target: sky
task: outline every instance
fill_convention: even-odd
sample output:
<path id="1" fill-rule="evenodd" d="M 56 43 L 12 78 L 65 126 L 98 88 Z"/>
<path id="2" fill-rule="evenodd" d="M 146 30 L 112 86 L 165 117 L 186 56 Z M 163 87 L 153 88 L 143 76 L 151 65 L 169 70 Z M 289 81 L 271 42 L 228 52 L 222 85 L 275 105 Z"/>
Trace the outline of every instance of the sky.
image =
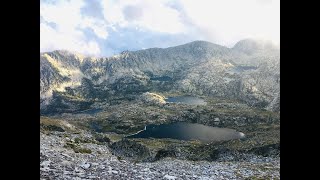
<path id="1" fill-rule="evenodd" d="M 203 40 L 230 47 L 240 40 L 248 38 L 252 38 L 270 40 L 279 46 L 280 42 L 280 0 L 40 0 L 40 52 L 46 52 L 56 50 L 66 50 L 79 53 L 86 55 L 101 56 L 111 56 L 127 50 L 131 51 L 136 50 L 157 47 L 164 48 L 182 44 L 197 40 Z"/>

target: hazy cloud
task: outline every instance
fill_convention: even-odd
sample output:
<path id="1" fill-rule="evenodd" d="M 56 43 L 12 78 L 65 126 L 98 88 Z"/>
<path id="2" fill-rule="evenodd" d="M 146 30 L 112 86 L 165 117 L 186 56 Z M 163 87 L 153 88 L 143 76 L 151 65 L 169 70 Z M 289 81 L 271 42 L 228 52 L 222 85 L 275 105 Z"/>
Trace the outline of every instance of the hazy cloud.
<path id="1" fill-rule="evenodd" d="M 81 11 L 82 15 L 91 17 L 100 19 L 104 19 L 103 12 L 102 14 L 103 10 L 101 3 L 101 0 L 84 0 L 85 4 L 81 9 Z"/>
<path id="2" fill-rule="evenodd" d="M 263 38 L 272 40 L 277 43 L 279 43 L 280 37 L 280 1 L 272 1 L 269 3 L 261 3 L 261 0 L 226 0 L 222 1 L 214 0 L 199 0 L 195 1 L 189 0 L 184 0 L 183 3 L 184 9 L 186 13 L 191 19 L 195 26 L 197 26 L 200 31 L 205 33 L 208 37 L 208 40 L 224 45 L 231 46 L 241 39 L 248 38 Z"/>
<path id="3" fill-rule="evenodd" d="M 126 50 L 134 50 L 153 47 L 165 47 L 172 46 L 196 40 L 205 40 L 228 46 L 232 46 L 238 41 L 245 38 L 259 38 L 270 39 L 277 43 L 280 43 L 280 5 L 279 0 L 218 0 L 151 0 L 64 0 L 58 0 L 54 1 L 46 0 L 41 0 L 40 11 L 40 38 L 40 51 L 49 51 L 57 49 L 65 49 L 86 54 L 103 55 L 108 56 Z"/>
<path id="4" fill-rule="evenodd" d="M 135 20 L 139 20 L 143 15 L 143 10 L 140 8 L 135 6 L 129 5 L 127 6 L 125 6 L 123 12 L 126 20 L 128 21 Z"/>

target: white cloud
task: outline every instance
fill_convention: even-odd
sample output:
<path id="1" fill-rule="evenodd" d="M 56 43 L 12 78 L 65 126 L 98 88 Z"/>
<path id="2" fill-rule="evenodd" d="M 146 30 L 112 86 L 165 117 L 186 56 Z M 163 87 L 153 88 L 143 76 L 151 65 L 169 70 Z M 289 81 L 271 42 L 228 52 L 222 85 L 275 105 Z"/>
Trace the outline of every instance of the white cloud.
<path id="1" fill-rule="evenodd" d="M 107 1 L 103 1 L 104 17 L 113 25 L 117 25 L 121 27 L 135 26 L 139 28 L 147 29 L 151 31 L 166 33 L 190 33 L 189 29 L 196 28 L 198 33 L 206 40 L 221 44 L 230 46 L 234 44 L 238 41 L 245 38 L 252 38 L 269 39 L 279 44 L 280 39 L 280 1 L 278 0 L 215 0 L 179 0 L 175 1 L 161 0 L 154 0 L 150 1 L 144 0 L 111 0 Z M 167 5 L 170 2 L 179 4 L 182 9 L 173 8 Z M 185 24 L 186 17 L 193 24 Z"/>
<path id="2" fill-rule="evenodd" d="M 80 31 L 75 31 L 71 33 L 62 33 L 45 24 L 40 24 L 40 52 L 43 52 L 55 50 L 67 50 L 77 52 L 79 52 L 90 55 L 99 55 L 100 53 L 100 49 L 98 45 L 95 41 L 90 41 L 88 42 L 83 40 L 84 36 L 82 32 Z"/>
<path id="3" fill-rule="evenodd" d="M 57 24 L 58 25 L 58 29 L 63 32 L 69 32 L 74 30 L 77 26 L 77 25 L 81 23 L 82 19 L 82 17 L 80 13 L 80 9 L 84 4 L 82 0 L 61 1 L 61 0 L 54 4 L 47 4 L 41 3 L 40 6 L 40 14 L 44 19 L 45 21 L 49 22 L 53 22 Z"/>
<path id="4" fill-rule="evenodd" d="M 123 26 L 126 24 L 124 16 L 122 12 L 122 10 L 124 2 L 120 0 L 118 1 L 108 0 L 104 0 L 106 1 L 102 1 L 103 10 L 103 14 L 105 19 L 111 26 L 118 25 Z"/>
<path id="5" fill-rule="evenodd" d="M 49 51 L 57 49 L 64 49 L 87 54 L 101 55 L 107 51 L 111 52 L 113 48 L 122 47 L 111 43 L 118 43 L 117 38 L 122 38 L 122 43 L 133 43 L 126 46 L 135 49 L 143 47 L 148 48 L 155 45 L 153 42 L 141 42 L 144 41 L 150 41 L 153 39 L 141 37 L 143 31 L 154 36 L 167 37 L 171 40 L 163 39 L 164 43 L 168 41 L 172 42 L 182 37 L 195 40 L 201 39 L 228 46 L 232 46 L 238 41 L 245 38 L 253 38 L 268 39 L 272 40 L 276 43 L 280 44 L 280 0 L 274 0 L 176 0 L 97 0 L 93 2 L 89 0 L 58 0 L 53 3 L 41 1 L 40 12 L 42 18 L 40 26 L 40 51 Z M 141 47 L 132 47 L 138 44 L 131 38 L 136 36 Z M 128 33 L 128 37 L 127 42 L 123 42 L 127 34 L 114 34 L 116 33 Z M 113 51 L 118 52 L 125 49 L 114 49 Z M 88 29 L 92 30 L 93 34 L 87 31 Z M 111 45 L 106 48 L 105 44 Z"/>
<path id="6" fill-rule="evenodd" d="M 261 38 L 273 40 L 274 42 L 279 43 L 280 39 L 280 1 L 278 0 L 269 1 L 253 0 L 211 0 L 181 0 L 182 3 L 187 14 L 198 28 L 206 33 L 209 40 L 226 45 L 230 45 L 235 43 L 239 40 L 246 38 Z"/>
<path id="7" fill-rule="evenodd" d="M 86 28 L 91 28 L 96 35 L 100 38 L 103 39 L 107 39 L 108 35 L 107 26 L 104 21 L 99 20 L 87 17 L 85 19 L 84 17 L 81 23 L 80 21 L 79 27 Z"/>
<path id="8" fill-rule="evenodd" d="M 82 16 L 80 12 L 81 7 L 84 5 L 83 1 L 77 0 L 73 0 L 69 1 L 59 1 L 55 4 L 51 4 L 41 3 L 40 8 L 40 14 L 43 20 L 40 24 L 40 52 L 56 50 L 57 49 L 63 49 L 72 51 L 79 52 L 90 55 L 99 55 L 101 51 L 97 42 L 85 36 L 83 30 L 87 28 L 92 29 L 97 36 L 101 38 L 106 39 L 108 35 L 106 26 L 98 20 L 87 18 Z M 49 23 L 53 23 L 56 25 L 54 28 L 48 25 Z"/>
<path id="9" fill-rule="evenodd" d="M 182 22 L 179 16 L 179 12 L 178 11 L 167 6 L 162 2 L 160 1 L 149 1 L 147 2 L 143 1 L 138 4 L 138 8 L 141 8 L 141 11 L 143 11 L 143 16 L 139 20 L 133 23 L 140 27 L 149 29 L 153 31 L 164 33 L 182 33 L 186 31 L 187 29 Z"/>
<path id="10" fill-rule="evenodd" d="M 187 28 L 182 22 L 180 18 L 180 14 L 177 10 L 170 7 L 165 4 L 170 1 L 164 0 L 154 0 L 150 1 L 142 0 L 129 0 L 131 1 L 123 0 L 111 0 L 109 1 L 103 1 L 104 16 L 107 21 L 113 25 L 117 25 L 121 27 L 134 27 L 146 29 L 152 31 L 163 33 L 183 33 Z M 131 16 L 137 16 L 135 17 L 129 17 Z"/>

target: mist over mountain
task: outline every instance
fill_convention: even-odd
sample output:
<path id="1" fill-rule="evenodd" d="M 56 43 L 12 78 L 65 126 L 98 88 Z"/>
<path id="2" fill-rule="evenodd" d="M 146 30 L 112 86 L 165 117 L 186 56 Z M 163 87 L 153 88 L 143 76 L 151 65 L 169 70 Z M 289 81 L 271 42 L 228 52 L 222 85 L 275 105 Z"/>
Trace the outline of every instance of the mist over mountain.
<path id="1" fill-rule="evenodd" d="M 230 48 L 204 41 L 196 41 L 174 47 L 164 48 L 156 48 L 134 51 L 125 51 L 115 56 L 102 58 L 88 57 L 66 51 L 58 51 L 40 53 L 40 95 L 41 113 L 51 113 L 72 112 L 89 109 L 93 106 L 98 106 L 97 103 L 110 102 L 111 99 L 120 98 L 131 99 L 146 92 L 168 92 L 199 96 L 218 97 L 229 99 L 236 99 L 244 102 L 249 105 L 274 111 L 280 111 L 280 49 L 269 42 L 250 39 L 246 39 L 236 43 L 234 47 Z"/>

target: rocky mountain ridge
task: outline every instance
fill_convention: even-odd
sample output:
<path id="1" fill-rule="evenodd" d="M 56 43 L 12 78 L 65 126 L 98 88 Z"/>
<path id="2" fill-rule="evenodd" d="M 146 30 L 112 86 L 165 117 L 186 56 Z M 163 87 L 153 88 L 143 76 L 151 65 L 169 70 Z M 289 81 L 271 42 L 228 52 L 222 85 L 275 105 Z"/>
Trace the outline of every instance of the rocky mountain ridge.
<path id="1" fill-rule="evenodd" d="M 73 112 L 88 109 L 97 103 L 108 102 L 113 99 L 131 99 L 147 92 L 167 92 L 200 96 L 229 98 L 240 100 L 250 105 L 280 112 L 280 50 L 269 43 L 249 39 L 238 42 L 232 49 L 205 41 L 196 41 L 178 46 L 166 48 L 154 48 L 136 51 L 126 51 L 111 57 L 101 58 L 87 57 L 66 51 L 56 51 L 44 53 L 40 53 L 40 95 L 41 113 L 50 113 Z"/>

